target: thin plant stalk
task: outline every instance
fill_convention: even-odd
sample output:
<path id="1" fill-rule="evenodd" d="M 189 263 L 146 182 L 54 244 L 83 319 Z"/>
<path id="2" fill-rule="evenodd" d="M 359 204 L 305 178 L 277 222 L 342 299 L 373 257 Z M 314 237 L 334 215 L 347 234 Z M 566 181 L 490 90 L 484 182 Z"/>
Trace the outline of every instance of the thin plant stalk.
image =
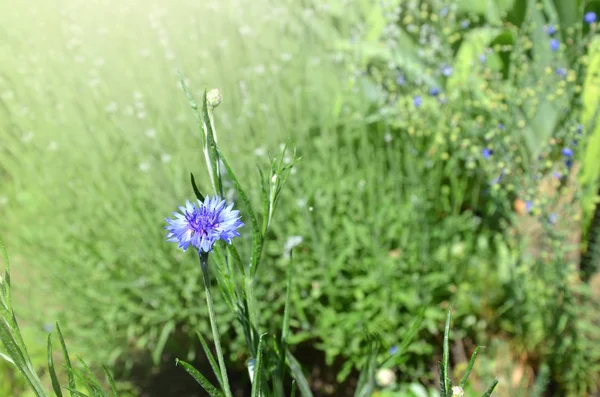
<path id="1" fill-rule="evenodd" d="M 209 316 L 215 348 L 220 369 L 223 386 L 226 397 L 232 397 L 232 393 L 230 389 L 225 363 L 220 342 L 218 329 L 216 324 L 214 306 L 210 286 L 210 281 L 208 269 L 208 255 L 204 253 L 200 253 L 199 258 L 200 258 L 200 262 L 206 294 L 207 306 L 208 306 Z"/>

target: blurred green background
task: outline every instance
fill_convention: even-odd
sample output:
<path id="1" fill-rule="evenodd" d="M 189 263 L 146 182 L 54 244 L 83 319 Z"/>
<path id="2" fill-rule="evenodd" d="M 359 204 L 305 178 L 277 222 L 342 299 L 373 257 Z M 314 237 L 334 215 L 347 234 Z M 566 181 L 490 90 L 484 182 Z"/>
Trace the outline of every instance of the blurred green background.
<path id="1" fill-rule="evenodd" d="M 597 125 L 600 91 L 600 42 L 597 23 L 585 19 L 589 12 L 600 13 L 600 2 L 577 0 L 383 0 L 221 0 L 217 1 L 155 0 L 34 0 L 0 4 L 0 235 L 12 256 L 18 311 L 35 359 L 44 365 L 44 337 L 58 319 L 72 348 L 95 367 L 106 362 L 133 396 L 202 395 L 173 365 L 175 356 L 203 364 L 195 332 L 208 330 L 203 288 L 195 261 L 164 241 L 163 219 L 186 198 L 192 198 L 188 174 L 205 175 L 196 122 L 178 82 L 178 71 L 198 98 L 204 88 L 219 88 L 225 98 L 215 113 L 219 140 L 255 204 L 261 203 L 257 164 L 263 165 L 288 139 L 302 157 L 284 191 L 265 256 L 258 292 L 265 329 L 280 325 L 285 295 L 285 254 L 302 238 L 295 255 L 291 343 L 318 395 L 347 395 L 365 351 L 365 331 L 377 332 L 389 348 L 399 342 L 423 307 L 426 313 L 417 340 L 393 367 L 396 381 L 381 385 L 380 396 L 429 396 L 440 355 L 445 308 L 454 308 L 452 350 L 455 370 L 461 371 L 477 344 L 487 346 L 470 392 L 483 391 L 493 376 L 500 378 L 496 396 L 582 396 L 594 394 L 600 384 L 600 212 L 597 208 L 600 170 L 600 129 Z M 222 337 L 231 366 L 244 373 L 244 344 L 224 302 L 217 300 Z M 0 363 L 0 396 L 26 396 L 25 383 L 8 363 Z"/>

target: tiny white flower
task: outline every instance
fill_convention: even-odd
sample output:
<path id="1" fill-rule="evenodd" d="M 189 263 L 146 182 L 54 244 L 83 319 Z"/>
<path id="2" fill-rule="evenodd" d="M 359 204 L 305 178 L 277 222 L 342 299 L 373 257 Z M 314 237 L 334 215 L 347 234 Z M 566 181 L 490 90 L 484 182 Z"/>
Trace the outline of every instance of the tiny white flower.
<path id="1" fill-rule="evenodd" d="M 115 101 L 111 101 L 105 108 L 105 111 L 109 113 L 115 113 L 118 107 L 117 103 Z"/>
<path id="2" fill-rule="evenodd" d="M 164 163 L 168 163 L 172 160 L 172 156 L 166 153 L 162 153 L 164 154 L 161 154 L 161 161 Z"/>
<path id="3" fill-rule="evenodd" d="M 390 133 L 386 133 L 384 136 L 384 140 L 387 144 L 388 143 L 392 141 L 392 135 Z"/>
<path id="4" fill-rule="evenodd" d="M 56 151 L 58 149 L 58 145 L 57 142 L 53 141 L 51 141 L 48 146 L 48 150 L 51 151 Z"/>
<path id="5" fill-rule="evenodd" d="M 258 157 L 263 157 L 266 153 L 266 151 L 264 147 L 260 146 L 261 147 L 257 147 L 254 151 L 254 154 Z"/>
<path id="6" fill-rule="evenodd" d="M 152 139 L 156 137 L 156 130 L 153 128 L 151 128 L 145 131 L 146 138 L 147 137 Z"/>
<path id="7" fill-rule="evenodd" d="M 394 383 L 396 379 L 396 375 L 395 374 L 391 369 L 387 368 L 383 368 L 379 370 L 378 369 L 376 376 L 377 384 L 382 387 L 386 387 L 389 386 Z"/>
<path id="8" fill-rule="evenodd" d="M 32 132 L 28 131 L 29 132 L 26 132 L 22 135 L 21 140 L 24 143 L 28 143 L 34 138 L 34 134 Z"/>
<path id="9" fill-rule="evenodd" d="M 144 162 L 139 164 L 139 169 L 143 172 L 147 172 L 151 167 L 150 163 Z"/>

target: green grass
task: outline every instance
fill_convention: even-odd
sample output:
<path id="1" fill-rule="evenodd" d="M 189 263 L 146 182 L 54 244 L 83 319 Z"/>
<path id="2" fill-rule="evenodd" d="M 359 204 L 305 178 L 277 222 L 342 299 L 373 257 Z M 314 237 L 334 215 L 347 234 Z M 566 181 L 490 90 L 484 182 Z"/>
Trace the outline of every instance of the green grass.
<path id="1" fill-rule="evenodd" d="M 480 342 L 507 334 L 514 349 L 542 362 L 562 386 L 597 382 L 591 371 L 597 348 L 585 360 L 568 361 L 597 340 L 591 328 L 594 305 L 567 282 L 578 273 L 563 257 L 574 248 L 563 244 L 570 215 L 577 219 L 581 199 L 587 220 L 597 184 L 594 138 L 582 142 L 576 159 L 585 158 L 582 190 L 561 214 L 555 230 L 546 224 L 554 204 L 537 189 L 554 171 L 567 172 L 559 149 L 575 137 L 576 123 L 592 120 L 594 85 L 584 79 L 585 115 L 575 96 L 575 82 L 559 79 L 554 70 L 559 66 L 577 69 L 580 62 L 567 48 L 556 54 L 550 52 L 542 25 L 561 21 L 550 2 L 526 10 L 531 26 L 503 28 L 497 9 L 481 10 L 450 16 L 449 29 L 408 6 L 402 11 L 432 23 L 443 41 L 437 48 L 405 32 L 398 34 L 396 47 L 384 45 L 394 35 L 394 7 L 373 7 L 367 2 L 302 5 L 295 1 L 152 1 L 99 2 L 53 1 L 0 8 L 0 213 L 1 235 L 27 271 L 29 286 L 45 303 L 23 314 L 34 324 L 60 320 L 70 345 L 96 365 L 104 361 L 121 370 L 153 360 L 154 367 L 175 356 L 192 362 L 199 350 L 195 331 L 209 331 L 200 272 L 194 260 L 164 241 L 164 218 L 192 194 L 188 174 L 193 171 L 202 192 L 210 187 L 202 157 L 198 124 L 177 81 L 180 72 L 196 98 L 207 88 L 219 87 L 225 99 L 215 112 L 218 142 L 255 208 L 261 208 L 258 164 L 264 166 L 288 139 L 301 157 L 290 178 L 271 229 L 256 290 L 263 329 L 274 330 L 281 324 L 285 301 L 286 245 L 298 235 L 304 240 L 296 248 L 289 343 L 320 350 L 340 381 L 355 375 L 363 360 L 367 334 L 378 332 L 386 348 L 399 342 L 423 307 L 425 315 L 416 341 L 396 366 L 410 378 L 432 383 L 429 364 L 440 356 L 442 307 L 456 307 L 457 337 Z M 224 301 L 216 298 L 219 327 L 229 360 L 242 366 L 246 358 L 243 337 Z M 512 208 L 516 199 L 533 200 L 534 212 L 525 218 L 543 230 L 540 241 L 517 228 L 521 220 Z M 584 330 L 560 341 L 561 329 L 553 320 L 572 325 L 580 315 Z M 241 203 L 230 181 L 225 180 L 225 197 Z M 445 105 L 427 92 L 433 85 L 443 90 Z M 441 63 L 453 64 L 453 75 L 447 79 L 440 75 Z M 240 238 L 240 251 L 250 252 L 249 232 Z M 493 48 L 483 66 L 477 59 L 487 46 Z M 494 148 L 492 160 L 481 159 L 482 148 Z M 555 183 L 559 198 L 569 196 L 564 184 Z M 395 83 L 400 70 L 407 75 L 407 87 Z M 571 111 L 563 126 L 558 120 L 564 107 Z M 558 372 L 577 366 L 572 380 Z M 539 244 L 549 257 L 529 254 Z M 413 96 L 422 95 L 423 105 L 416 110 Z M 469 30 L 459 27 L 464 19 L 472 20 Z"/>

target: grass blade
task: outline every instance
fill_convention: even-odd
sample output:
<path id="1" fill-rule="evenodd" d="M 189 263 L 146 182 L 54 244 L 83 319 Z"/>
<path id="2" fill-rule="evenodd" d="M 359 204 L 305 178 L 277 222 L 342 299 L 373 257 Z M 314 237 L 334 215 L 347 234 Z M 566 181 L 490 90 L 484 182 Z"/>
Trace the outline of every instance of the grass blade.
<path id="1" fill-rule="evenodd" d="M 463 390 L 467 382 L 468 377 L 470 374 L 475 362 L 478 352 L 482 346 L 478 346 L 473 353 L 468 364 L 468 366 L 465 373 L 462 378 L 459 385 Z"/>
<path id="2" fill-rule="evenodd" d="M 240 197 L 249 215 L 253 232 L 252 258 L 251 261 L 251 275 L 255 273 L 261 253 L 262 245 L 262 236 L 256 216 L 249 199 L 242 187 L 222 153 L 218 150 L 218 155 L 231 179 L 233 185 Z"/>
<path id="3" fill-rule="evenodd" d="M 194 193 L 197 199 L 203 202 L 204 201 L 204 197 L 201 193 L 196 184 L 195 179 L 193 175 L 193 173 L 190 173 L 191 182 Z"/>
<path id="4" fill-rule="evenodd" d="M 186 372 L 188 372 L 209 395 L 211 397 L 224 397 L 223 393 L 217 389 L 199 372 L 192 366 L 186 362 L 180 360 L 176 360 L 176 365 L 182 366 Z"/>
<path id="5" fill-rule="evenodd" d="M 443 377 L 444 387 L 447 395 L 450 391 L 449 378 L 448 374 L 449 372 L 449 341 L 450 325 L 451 313 L 450 308 L 448 311 L 445 328 L 444 334 L 443 349 Z"/>
<path id="6" fill-rule="evenodd" d="M 302 397 L 313 397 L 310 387 L 306 378 L 303 373 L 301 368 L 298 362 L 287 348 L 285 351 L 286 356 L 292 375 L 297 383 Z"/>
<path id="7" fill-rule="evenodd" d="M 221 388 L 223 388 L 222 378 L 217 362 L 214 357 L 210 350 L 208 345 L 203 337 L 200 332 L 197 332 L 197 335 L 200 341 L 206 356 Z"/>
<path id="8" fill-rule="evenodd" d="M 498 383 L 498 379 L 494 379 L 494 380 L 490 386 L 487 390 L 482 396 L 483 397 L 490 397 L 493 391 Z"/>
<path id="9" fill-rule="evenodd" d="M 262 358 L 264 346 L 264 340 L 266 333 L 260 336 L 258 346 L 257 352 L 256 365 L 253 376 L 252 384 L 251 397 L 260 397 L 262 387 L 261 386 L 263 382 L 263 369 L 262 371 L 263 362 Z"/>
<path id="10" fill-rule="evenodd" d="M 115 383 L 114 379 L 112 375 L 108 369 L 104 364 L 103 367 L 103 368 L 108 381 L 111 388 L 112 394 L 113 392 L 113 397 L 118 397 L 118 390 Z"/>
<path id="11" fill-rule="evenodd" d="M 51 335 L 49 333 L 48 337 L 47 344 L 48 364 L 49 372 L 51 379 L 52 386 L 56 396 L 58 397 L 62 397 L 62 393 L 60 385 L 57 377 L 53 360 L 52 349 L 51 339 Z"/>
<path id="12" fill-rule="evenodd" d="M 59 325 L 60 324 L 56 323 L 56 327 L 64 356 L 65 364 L 67 370 L 68 382 L 68 388 L 71 396 L 75 396 L 74 392 L 76 389 L 76 384 L 71 363 L 66 345 Z"/>

